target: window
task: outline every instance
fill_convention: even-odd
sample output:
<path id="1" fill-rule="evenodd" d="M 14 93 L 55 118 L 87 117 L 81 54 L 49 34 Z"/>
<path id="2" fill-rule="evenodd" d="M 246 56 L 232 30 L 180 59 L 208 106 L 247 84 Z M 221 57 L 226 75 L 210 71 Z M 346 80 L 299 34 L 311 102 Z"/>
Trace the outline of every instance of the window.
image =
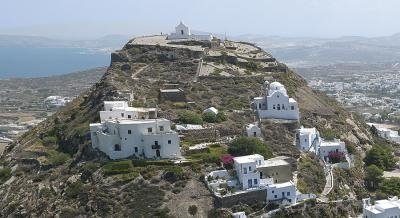
<path id="1" fill-rule="evenodd" d="M 249 172 L 253 171 L 252 170 L 251 166 L 249 166 Z"/>
<path id="2" fill-rule="evenodd" d="M 124 139 L 127 140 L 127 138 Z"/>
<path id="3" fill-rule="evenodd" d="M 156 141 L 154 142 L 156 146 L 158 145 L 158 141 Z"/>
<path id="4" fill-rule="evenodd" d="M 281 109 L 280 104 L 277 104 L 277 110 L 280 110 Z"/>
<path id="5" fill-rule="evenodd" d="M 171 140 L 168 140 L 168 144 L 171 144 Z"/>
<path id="6" fill-rule="evenodd" d="M 152 127 L 148 128 L 148 133 L 152 133 L 152 128 L 150 128 Z"/>
<path id="7" fill-rule="evenodd" d="M 121 113 L 121 117 L 124 117 L 124 113 Z"/>
<path id="8" fill-rule="evenodd" d="M 159 131 L 164 131 L 164 126 L 159 126 Z"/>
<path id="9" fill-rule="evenodd" d="M 254 179 L 254 185 L 257 185 L 258 182 L 257 179 Z"/>
<path id="10" fill-rule="evenodd" d="M 290 192 L 287 192 L 287 196 L 290 196 Z"/>
<path id="11" fill-rule="evenodd" d="M 247 168 L 244 168 L 244 174 L 247 174 Z"/>
<path id="12" fill-rule="evenodd" d="M 288 199 L 289 203 L 291 203 L 291 199 Z"/>
<path id="13" fill-rule="evenodd" d="M 272 193 L 274 193 L 274 190 L 272 190 Z"/>
<path id="14" fill-rule="evenodd" d="M 259 165 L 261 165 L 261 160 L 258 160 Z"/>
<path id="15" fill-rule="evenodd" d="M 276 109 L 275 105 L 273 105 L 273 109 Z"/>
<path id="16" fill-rule="evenodd" d="M 129 120 L 131 117 L 131 115 L 128 115 Z"/>
<path id="17" fill-rule="evenodd" d="M 115 144 L 114 147 L 114 151 L 121 151 L 121 146 L 119 144 Z"/>
<path id="18" fill-rule="evenodd" d="M 253 136 L 256 137 L 257 136 L 256 132 L 253 132 Z"/>
<path id="19" fill-rule="evenodd" d="M 304 141 L 307 142 L 307 139 L 305 137 Z"/>
<path id="20" fill-rule="evenodd" d="M 294 106 L 291 106 L 291 110 L 294 110 Z"/>
<path id="21" fill-rule="evenodd" d="M 128 130 L 128 134 L 131 134 L 132 133 L 131 130 Z"/>
<path id="22" fill-rule="evenodd" d="M 277 197 L 277 195 L 274 195 L 275 200 Z"/>
<path id="23" fill-rule="evenodd" d="M 277 95 L 277 98 L 279 98 L 279 95 Z"/>
<path id="24" fill-rule="evenodd" d="M 278 175 L 278 172 L 276 172 L 276 175 Z"/>
<path id="25" fill-rule="evenodd" d="M 282 104 L 282 110 L 285 110 L 285 106 L 286 105 Z"/>
<path id="26" fill-rule="evenodd" d="M 181 35 L 184 35 L 184 31 L 182 29 L 181 31 Z"/>
<path id="27" fill-rule="evenodd" d="M 138 147 L 135 147 L 134 149 L 136 154 L 138 151 Z"/>
<path id="28" fill-rule="evenodd" d="M 259 103 L 259 109 L 261 109 L 261 103 Z"/>

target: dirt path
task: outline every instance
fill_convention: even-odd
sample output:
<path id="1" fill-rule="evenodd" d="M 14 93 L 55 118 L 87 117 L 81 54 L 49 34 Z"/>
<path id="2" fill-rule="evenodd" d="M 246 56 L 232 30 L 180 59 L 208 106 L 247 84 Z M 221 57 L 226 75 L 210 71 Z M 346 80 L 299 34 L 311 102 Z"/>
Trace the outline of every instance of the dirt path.
<path id="1" fill-rule="evenodd" d="M 136 78 L 137 75 L 149 66 L 147 65 L 146 65 L 142 67 L 135 72 L 133 73 L 131 77 L 132 77 L 132 79 Z"/>
<path id="2" fill-rule="evenodd" d="M 187 183 L 180 193 L 176 194 L 171 193 L 168 197 L 169 201 L 167 202 L 167 206 L 171 211 L 169 213 L 175 217 L 181 218 L 180 217 L 184 218 L 189 217 L 206 218 L 209 210 L 213 208 L 213 198 L 210 193 L 208 189 L 206 188 L 204 184 L 197 180 L 191 178 Z M 188 208 L 192 205 L 196 205 L 198 210 L 196 216 L 191 216 L 188 212 Z"/>

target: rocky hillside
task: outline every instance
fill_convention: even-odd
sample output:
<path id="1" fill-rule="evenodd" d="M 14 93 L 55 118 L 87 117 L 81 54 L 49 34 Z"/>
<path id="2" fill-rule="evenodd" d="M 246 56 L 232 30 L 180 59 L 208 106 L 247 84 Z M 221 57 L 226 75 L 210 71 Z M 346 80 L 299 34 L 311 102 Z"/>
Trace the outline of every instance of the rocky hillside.
<path id="1" fill-rule="evenodd" d="M 132 39 L 120 50 L 112 54 L 112 61 L 107 71 L 98 83 L 38 126 L 22 136 L 16 144 L 11 145 L 1 158 L 0 163 L 8 173 L 4 173 L 4 182 L 0 187 L 0 216 L 16 215 L 21 216 L 58 215 L 70 217 L 78 214 L 104 216 L 108 215 L 142 217 L 152 216 L 165 217 L 169 216 L 182 217 L 189 216 L 187 208 L 194 204 L 197 209 L 196 216 L 206 216 L 213 208 L 213 198 L 202 182 L 204 172 L 216 167 L 215 162 L 207 159 L 199 159 L 184 165 L 176 166 L 167 161 L 130 161 L 110 162 L 101 154 L 90 147 L 89 123 L 100 121 L 98 113 L 103 108 L 103 101 L 133 98 L 130 104 L 134 106 L 156 107 L 160 109 L 159 116 L 178 122 L 179 114 L 187 110 L 199 113 L 207 107 L 213 106 L 226 112 L 228 119 L 220 124 L 210 124 L 223 136 L 243 135 L 244 125 L 255 120 L 255 115 L 250 108 L 251 99 L 262 94 L 264 81 L 278 81 L 286 86 L 288 93 L 298 101 L 301 113 L 301 124 L 283 124 L 266 121 L 263 125 L 263 132 L 266 142 L 272 149 L 275 155 L 288 155 L 295 159 L 299 157 L 298 151 L 293 147 L 294 131 L 301 125 L 318 128 L 324 137 L 337 137 L 345 140 L 357 158 L 374 142 L 364 123 L 344 110 L 333 100 L 321 93 L 310 89 L 305 80 L 268 54 L 252 44 L 241 42 L 231 42 L 229 48 L 214 42 L 210 43 L 188 42 L 173 44 L 165 40 L 164 35 Z M 350 185 L 350 190 L 337 193 L 352 193 L 355 197 L 364 194 L 362 165 L 357 165 L 355 169 L 347 172 L 351 181 L 342 181 Z M 160 100 L 159 89 L 172 86 L 182 88 L 186 96 L 186 102 L 174 102 Z M 222 145 L 218 152 L 226 152 L 226 145 Z M 181 144 L 184 147 L 192 143 L 184 140 Z"/>

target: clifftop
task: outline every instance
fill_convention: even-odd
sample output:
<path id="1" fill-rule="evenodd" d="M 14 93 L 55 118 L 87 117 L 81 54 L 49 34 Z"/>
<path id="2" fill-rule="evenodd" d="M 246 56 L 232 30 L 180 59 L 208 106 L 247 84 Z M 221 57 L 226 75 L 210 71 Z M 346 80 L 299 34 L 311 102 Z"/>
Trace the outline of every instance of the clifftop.
<path id="1" fill-rule="evenodd" d="M 87 92 L 82 94 L 71 103 L 20 138 L 17 144 L 11 147 L 1 159 L 2 164 L 13 169 L 10 185 L 5 184 L 0 186 L 1 216 L 16 215 L 31 216 L 63 214 L 72 215 L 80 214 L 104 216 L 108 215 L 121 216 L 136 214 L 159 216 L 168 213 L 179 217 L 185 214 L 188 202 L 197 205 L 200 214 L 205 215 L 213 206 L 209 193 L 198 178 L 213 164 L 209 163 L 196 163 L 184 168 L 183 182 L 179 184 L 166 181 L 164 175 L 171 170 L 169 165 L 138 164 L 133 166 L 127 165 L 129 176 L 121 177 L 106 175 L 107 160 L 100 154 L 91 148 L 88 133 L 90 123 L 99 121 L 98 113 L 103 107 L 103 100 L 130 100 L 130 105 L 160 108 L 159 116 L 177 121 L 179 113 L 189 110 L 200 113 L 203 109 L 212 106 L 227 112 L 228 120 L 214 126 L 221 136 L 234 136 L 243 134 L 245 124 L 253 122 L 255 114 L 250 108 L 252 98 L 263 93 L 262 86 L 265 80 L 281 82 L 287 88 L 288 94 L 295 98 L 299 104 L 301 115 L 300 125 L 308 127 L 317 127 L 323 134 L 334 134 L 361 153 L 374 141 L 364 123 L 341 108 L 336 102 L 322 93 L 310 89 L 305 80 L 270 55 L 253 44 L 242 42 L 221 42 L 217 40 L 209 42 L 185 41 L 168 42 L 164 36 L 138 37 L 130 41 L 120 50 L 113 53 L 111 64 L 101 80 Z M 293 145 L 295 131 L 299 124 L 283 124 L 266 121 L 262 128 L 266 143 L 272 147 L 274 154 L 290 156 L 295 159 L 300 155 Z M 186 101 L 178 103 L 160 100 L 159 89 L 172 86 L 184 89 Z M 358 165 L 359 171 L 350 173 L 354 189 L 363 189 L 362 170 Z M 183 146 L 189 145 L 191 141 L 182 141 Z"/>

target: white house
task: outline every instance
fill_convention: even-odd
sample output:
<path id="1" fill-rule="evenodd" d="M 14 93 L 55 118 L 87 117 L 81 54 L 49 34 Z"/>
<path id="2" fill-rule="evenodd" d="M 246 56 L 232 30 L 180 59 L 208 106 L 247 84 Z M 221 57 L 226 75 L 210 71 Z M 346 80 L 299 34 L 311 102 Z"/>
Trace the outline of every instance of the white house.
<path id="1" fill-rule="evenodd" d="M 335 139 L 332 141 L 326 141 L 322 140 L 319 148 L 319 152 L 318 153 L 320 158 L 326 161 L 329 161 L 329 153 L 332 152 L 343 152 L 345 155 L 347 152 L 345 145 L 345 142 L 344 142 L 339 139 Z"/>
<path id="2" fill-rule="evenodd" d="M 122 119 L 153 119 L 157 117 L 157 109 L 155 108 L 139 108 L 129 107 L 127 102 L 125 101 L 105 101 L 104 104 L 104 111 L 100 111 L 100 118 L 101 122 L 103 122 L 107 120 Z"/>
<path id="3" fill-rule="evenodd" d="M 211 107 L 206 109 L 202 112 L 205 113 L 212 113 L 216 115 L 218 114 L 218 109 L 215 108 L 215 107 Z"/>
<path id="4" fill-rule="evenodd" d="M 261 137 L 261 129 L 255 124 L 249 124 L 247 125 L 246 126 L 246 132 L 248 137 Z"/>
<path id="5" fill-rule="evenodd" d="M 289 98 L 289 97 L 285 88 L 281 83 L 277 82 L 273 82 L 266 87 L 266 91 L 265 96 L 259 97 L 254 98 L 254 106 L 258 114 L 259 118 L 271 118 L 278 119 L 295 120 L 299 120 L 299 110 L 297 102 L 293 98 Z M 265 83 L 268 84 L 268 82 Z"/>
<path id="6" fill-rule="evenodd" d="M 210 34 L 206 34 L 200 35 L 196 34 L 192 34 L 189 27 L 187 26 L 181 21 L 175 28 L 175 32 L 172 33 L 167 36 L 167 39 L 172 40 L 186 40 L 205 41 L 211 41 L 213 38 L 214 37 Z"/>
<path id="7" fill-rule="evenodd" d="M 101 119 L 101 123 L 94 123 L 90 124 L 90 129 L 92 145 L 93 148 L 98 149 L 106 154 L 112 159 L 119 159 L 134 156 L 138 158 L 177 158 L 181 156 L 179 145 L 178 133 L 172 130 L 171 129 L 171 122 L 166 119 L 139 119 L 135 118 L 134 114 L 130 117 L 124 115 L 120 117 L 118 113 L 125 113 L 130 110 L 126 110 L 127 102 L 105 102 L 105 111 L 110 113 L 111 119 L 107 115 L 105 119 Z M 111 112 L 119 112 L 115 114 Z"/>
<path id="8" fill-rule="evenodd" d="M 393 197 L 386 200 L 377 200 L 374 205 L 372 205 L 369 198 L 363 199 L 363 218 L 399 218 L 400 216 L 400 201 L 397 197 Z"/>
<path id="9" fill-rule="evenodd" d="M 313 128 L 305 128 L 302 126 L 301 128 L 296 130 L 296 145 L 300 151 L 308 151 L 316 153 L 319 151 L 319 146 L 321 142 L 321 139 L 318 131 L 315 127 Z"/>
<path id="10" fill-rule="evenodd" d="M 268 185 L 267 192 L 267 202 L 273 202 L 285 205 L 290 204 L 295 204 L 297 200 L 297 192 L 296 187 L 292 181 L 288 181 L 290 182 L 281 183 L 277 183 Z"/>
<path id="11" fill-rule="evenodd" d="M 233 158 L 234 164 L 234 168 L 236 172 L 239 182 L 244 190 L 250 188 L 259 187 L 260 183 L 260 175 L 258 171 L 257 170 L 257 166 L 264 164 L 264 157 L 261 155 L 257 154 L 253 154 L 253 155 L 242 156 Z"/>

